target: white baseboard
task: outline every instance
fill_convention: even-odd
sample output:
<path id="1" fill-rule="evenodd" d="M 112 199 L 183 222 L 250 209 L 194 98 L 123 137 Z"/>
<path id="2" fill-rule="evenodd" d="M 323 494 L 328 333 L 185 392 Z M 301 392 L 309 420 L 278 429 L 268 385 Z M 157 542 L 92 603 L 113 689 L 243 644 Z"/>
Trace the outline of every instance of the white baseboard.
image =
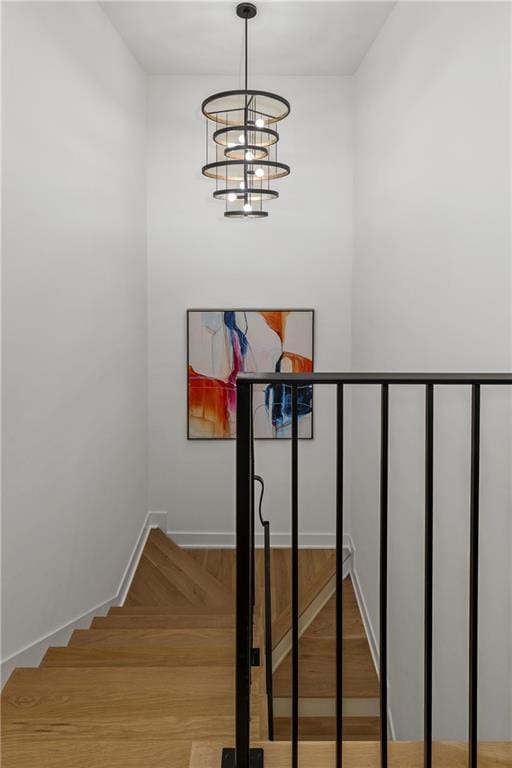
<path id="1" fill-rule="evenodd" d="M 132 580 L 137 567 L 148 536 L 151 529 L 158 528 L 165 532 L 167 527 L 167 513 L 163 512 L 148 511 L 145 519 L 123 575 L 114 600 L 116 605 L 122 605 L 125 600 Z"/>
<path id="2" fill-rule="evenodd" d="M 94 617 L 105 615 L 110 607 L 115 604 L 115 596 L 92 608 L 91 610 L 76 617 L 66 624 L 59 627 L 55 630 L 9 656 L 1 662 L 1 683 L 2 689 L 15 667 L 37 667 L 50 646 L 66 646 L 74 629 L 88 628 Z"/>
<path id="3" fill-rule="evenodd" d="M 116 593 L 105 601 L 95 606 L 33 642 L 1 661 L 1 686 L 3 687 L 13 670 L 17 667 L 37 667 L 50 646 L 66 646 L 74 629 L 88 628 L 92 620 L 95 616 L 105 615 L 110 607 L 122 604 L 125 598 L 151 528 L 161 528 L 165 533 L 167 526 L 167 514 L 159 512 L 148 512 L 143 523 Z"/>
<path id="4" fill-rule="evenodd" d="M 197 532 L 167 531 L 167 535 L 171 537 L 175 543 L 184 548 L 235 548 L 235 532 Z M 335 533 L 299 533 L 299 548 L 320 548 L 331 549 L 335 548 Z M 271 546 L 278 548 L 289 548 L 291 544 L 291 535 L 287 533 L 271 533 Z M 255 536 L 256 547 L 263 548 L 263 533 L 258 532 Z M 349 537 L 344 536 L 344 547 L 350 547 Z"/>
<path id="5" fill-rule="evenodd" d="M 372 623 L 364 595 L 358 575 L 356 565 L 357 559 L 352 539 L 349 535 L 350 547 L 352 554 L 350 561 L 350 569 L 352 581 L 360 614 L 362 618 L 364 628 L 370 647 L 372 658 L 378 676 L 379 673 L 379 646 L 377 640 L 377 636 Z M 395 741 L 396 737 L 392 713 L 388 703 L 388 719 L 389 731 L 391 739 Z M 389 681 L 388 679 L 388 701 L 389 703 Z"/>

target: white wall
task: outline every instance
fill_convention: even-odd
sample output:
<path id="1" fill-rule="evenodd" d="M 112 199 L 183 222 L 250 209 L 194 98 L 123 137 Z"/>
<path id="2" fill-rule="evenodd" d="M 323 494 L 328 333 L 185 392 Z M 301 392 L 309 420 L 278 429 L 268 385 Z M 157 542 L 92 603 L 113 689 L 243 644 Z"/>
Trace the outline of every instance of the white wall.
<path id="1" fill-rule="evenodd" d="M 269 217 L 261 221 L 235 222 L 224 219 L 222 204 L 212 199 L 214 184 L 200 176 L 204 157 L 205 130 L 199 104 L 209 94 L 238 86 L 238 78 L 160 76 L 149 79 L 149 170 L 148 181 L 150 509 L 169 511 L 172 532 L 232 533 L 234 529 L 234 442 L 186 441 L 186 309 L 216 307 L 313 307 L 316 311 L 315 363 L 318 370 L 350 368 L 350 308 L 352 240 L 352 77 L 257 77 L 258 86 L 285 95 L 293 105 L 291 115 L 280 125 L 280 158 L 291 165 L 292 175 L 280 182 L 280 198 L 268 205 Z M 304 517 L 301 530 L 319 534 L 333 531 L 334 491 L 334 432 L 331 420 L 332 392 L 315 396 L 315 440 L 301 443 L 304 471 L 301 505 Z M 289 443 L 262 441 L 257 448 L 257 470 L 265 476 L 268 490 L 266 508 L 275 534 L 289 531 Z M 229 539 L 218 535 L 206 540 L 222 543 Z"/>
<path id="2" fill-rule="evenodd" d="M 511 370 L 509 186 L 510 151 L 509 88 L 509 7 L 503 3 L 397 3 L 357 73 L 355 85 L 355 248 L 353 282 L 353 365 L 355 370 Z M 436 396 L 434 660 L 434 738 L 463 738 L 466 732 L 469 442 L 469 398 L 465 392 L 440 388 Z M 422 738 L 423 486 L 423 393 L 402 387 L 391 394 L 390 577 L 390 702 L 398 739 Z M 512 737 L 510 648 L 512 644 L 510 495 L 512 402 L 502 391 L 484 389 L 482 396 L 482 490 L 480 656 L 480 738 L 495 739 Z M 351 531 L 356 547 L 356 567 L 374 627 L 377 631 L 379 393 L 354 392 Z"/>
<path id="3" fill-rule="evenodd" d="M 146 456 L 145 119 L 146 97 L 145 77 L 97 3 L 7 3 L 3 5 L 3 205 L 4 349 L 3 554 L 3 658 L 8 657 L 115 594 L 147 509 Z"/>

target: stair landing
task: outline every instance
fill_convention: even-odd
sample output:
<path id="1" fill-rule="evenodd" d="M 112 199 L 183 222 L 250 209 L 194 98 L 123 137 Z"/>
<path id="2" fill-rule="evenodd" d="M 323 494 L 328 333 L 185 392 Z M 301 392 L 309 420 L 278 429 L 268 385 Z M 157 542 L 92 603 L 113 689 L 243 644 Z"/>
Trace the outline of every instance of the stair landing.
<path id="1" fill-rule="evenodd" d="M 343 746 L 343 768 L 380 768 L 380 746 L 378 742 L 345 742 Z M 299 747 L 299 768 L 334 768 L 336 755 L 334 742 L 300 742 Z M 389 768 L 423 768 L 423 742 L 389 742 Z M 467 745 L 459 742 L 435 742 L 433 746 L 433 761 L 436 768 L 468 768 Z M 479 768 L 510 768 L 512 764 L 512 742 L 482 742 L 479 746 Z M 190 764 L 189 768 L 219 768 L 221 764 L 222 745 L 218 743 L 204 742 L 195 742 L 192 746 Z M 254 742 L 253 747 L 264 747 L 264 768 L 289 768 L 291 759 L 291 746 L 289 742 Z"/>

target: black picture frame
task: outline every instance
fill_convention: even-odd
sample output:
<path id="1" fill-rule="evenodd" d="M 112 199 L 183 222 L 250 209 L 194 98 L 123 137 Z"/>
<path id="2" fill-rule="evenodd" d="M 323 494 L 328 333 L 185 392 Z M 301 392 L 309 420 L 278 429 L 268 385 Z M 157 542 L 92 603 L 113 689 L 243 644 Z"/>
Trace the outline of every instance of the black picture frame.
<path id="1" fill-rule="evenodd" d="M 312 364 L 313 372 L 315 369 L 315 309 L 311 308 L 265 307 L 254 308 L 240 307 L 208 308 L 200 307 L 186 309 L 186 389 L 187 393 L 186 408 L 187 440 L 194 442 L 195 441 L 218 442 L 235 441 L 237 437 L 198 437 L 190 435 L 190 421 L 189 417 L 190 407 L 189 381 L 188 374 L 190 363 L 190 316 L 192 313 L 211 312 L 224 312 L 228 311 L 237 312 L 302 312 L 311 314 L 312 332 Z M 311 414 L 311 435 L 307 437 L 299 436 L 300 440 L 314 440 L 314 388 L 313 390 L 313 402 Z M 277 442 L 290 440 L 292 437 L 273 438 L 275 437 L 254 437 L 255 440 Z"/>

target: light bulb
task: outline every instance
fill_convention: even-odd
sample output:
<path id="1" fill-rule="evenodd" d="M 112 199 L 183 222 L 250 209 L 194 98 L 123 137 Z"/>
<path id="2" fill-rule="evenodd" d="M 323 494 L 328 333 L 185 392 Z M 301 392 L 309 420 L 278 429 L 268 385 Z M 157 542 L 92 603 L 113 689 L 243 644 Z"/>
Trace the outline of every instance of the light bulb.
<path id="1" fill-rule="evenodd" d="M 240 182 L 239 186 L 241 190 L 244 190 L 245 189 L 245 185 L 243 181 L 241 182 Z"/>
<path id="2" fill-rule="evenodd" d="M 265 127 L 264 126 L 265 122 L 264 121 L 262 118 L 258 118 L 255 122 L 255 125 L 259 128 Z"/>
<path id="3" fill-rule="evenodd" d="M 228 148 L 234 148 L 232 147 L 236 146 L 233 142 L 229 142 L 228 144 Z"/>
<path id="4" fill-rule="evenodd" d="M 264 170 L 261 168 L 257 168 L 255 171 L 255 175 L 260 178 L 263 177 L 264 173 Z"/>
<path id="5" fill-rule="evenodd" d="M 240 134 L 238 138 L 239 144 L 244 144 L 245 142 L 245 136 L 244 134 Z"/>
<path id="6" fill-rule="evenodd" d="M 254 155 L 251 151 L 247 151 L 245 156 L 247 161 L 251 161 L 254 159 Z"/>
<path id="7" fill-rule="evenodd" d="M 252 205 L 249 203 L 245 203 L 243 207 L 244 212 L 248 213 L 252 211 Z"/>
<path id="8" fill-rule="evenodd" d="M 230 192 L 227 197 L 228 201 L 233 202 L 236 200 L 236 194 L 232 192 Z"/>

